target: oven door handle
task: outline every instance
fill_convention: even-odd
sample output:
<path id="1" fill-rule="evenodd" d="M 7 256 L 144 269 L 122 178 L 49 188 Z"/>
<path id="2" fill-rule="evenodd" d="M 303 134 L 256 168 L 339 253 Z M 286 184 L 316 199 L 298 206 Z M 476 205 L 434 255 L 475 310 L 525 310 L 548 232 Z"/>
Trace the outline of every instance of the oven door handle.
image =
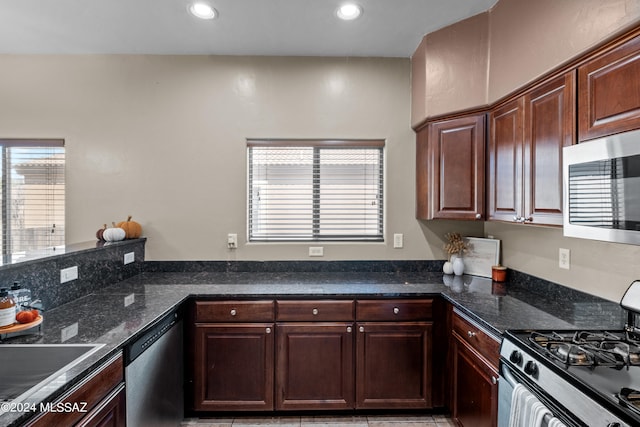
<path id="1" fill-rule="evenodd" d="M 511 373 L 510 368 L 505 364 L 502 365 L 502 369 L 501 376 L 512 386 L 510 387 L 515 387 L 518 383 L 518 382 L 513 376 Z"/>

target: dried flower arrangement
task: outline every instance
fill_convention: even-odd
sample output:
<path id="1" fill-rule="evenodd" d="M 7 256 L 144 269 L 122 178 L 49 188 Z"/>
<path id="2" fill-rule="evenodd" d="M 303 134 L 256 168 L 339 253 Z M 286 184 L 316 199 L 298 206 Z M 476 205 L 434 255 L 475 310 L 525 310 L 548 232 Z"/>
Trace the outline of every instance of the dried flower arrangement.
<path id="1" fill-rule="evenodd" d="M 445 234 L 445 238 L 447 239 L 448 243 L 444 245 L 444 250 L 450 257 L 455 254 L 460 256 L 461 255 L 468 250 L 468 243 L 465 242 L 460 234 L 460 233 L 455 232 Z"/>

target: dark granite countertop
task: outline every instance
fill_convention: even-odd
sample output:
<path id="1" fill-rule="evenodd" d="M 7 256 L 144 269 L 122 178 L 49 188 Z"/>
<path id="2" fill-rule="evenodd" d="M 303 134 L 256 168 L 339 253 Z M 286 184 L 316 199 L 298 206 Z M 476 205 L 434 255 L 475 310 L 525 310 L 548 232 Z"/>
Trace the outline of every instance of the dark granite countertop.
<path id="1" fill-rule="evenodd" d="M 127 343 L 190 297 L 227 299 L 234 298 L 384 298 L 442 296 L 462 312 L 483 326 L 492 334 L 499 335 L 508 329 L 621 329 L 626 319 L 626 313 L 618 304 L 578 292 L 568 292 L 569 298 L 559 298 L 557 293 L 547 291 L 538 292 L 535 286 L 517 283 L 508 283 L 499 288 L 489 279 L 470 276 L 454 277 L 436 273 L 364 273 L 360 272 L 302 273 L 254 273 L 246 272 L 222 273 L 198 272 L 194 273 L 143 273 L 46 312 L 40 333 L 11 338 L 5 343 L 61 343 L 63 329 L 78 322 L 78 334 L 64 343 L 100 343 L 106 345 L 66 373 L 66 380 L 55 390 L 47 389 L 33 395 L 29 401 L 37 402 L 51 400 L 78 382 L 108 358 L 120 351 Z M 6 413 L 0 415 L 0 425 L 17 425 L 30 414 Z M 132 294 L 136 297 L 132 304 L 125 306 L 123 298 Z"/>

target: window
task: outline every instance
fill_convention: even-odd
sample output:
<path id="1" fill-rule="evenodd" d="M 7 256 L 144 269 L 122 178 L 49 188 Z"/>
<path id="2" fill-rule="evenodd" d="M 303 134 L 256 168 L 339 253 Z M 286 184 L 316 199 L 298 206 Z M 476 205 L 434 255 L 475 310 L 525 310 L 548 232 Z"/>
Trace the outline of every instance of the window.
<path id="1" fill-rule="evenodd" d="M 298 141 L 248 140 L 248 216 L 250 241 L 383 241 L 383 179 L 384 141 Z"/>
<path id="2" fill-rule="evenodd" d="M 27 252 L 64 244 L 65 192 L 65 152 L 63 140 L 16 140 L 0 139 L 0 147 L 2 159 L 0 165 L 2 180 L 0 191 L 2 204 L 1 213 L 2 218 L 1 233 L 3 257 L 19 258 Z"/>

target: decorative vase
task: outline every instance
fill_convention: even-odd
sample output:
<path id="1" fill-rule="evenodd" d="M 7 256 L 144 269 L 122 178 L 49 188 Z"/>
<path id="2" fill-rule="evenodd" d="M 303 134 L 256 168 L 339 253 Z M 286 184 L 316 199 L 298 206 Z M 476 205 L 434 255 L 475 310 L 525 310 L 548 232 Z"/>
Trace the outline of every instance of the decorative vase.
<path id="1" fill-rule="evenodd" d="M 443 266 L 443 272 L 448 275 L 453 274 L 453 266 L 451 262 L 450 261 L 446 261 Z"/>
<path id="2" fill-rule="evenodd" d="M 463 259 L 460 257 L 455 257 L 452 262 L 453 271 L 455 275 L 462 275 L 464 272 L 464 266 Z"/>

